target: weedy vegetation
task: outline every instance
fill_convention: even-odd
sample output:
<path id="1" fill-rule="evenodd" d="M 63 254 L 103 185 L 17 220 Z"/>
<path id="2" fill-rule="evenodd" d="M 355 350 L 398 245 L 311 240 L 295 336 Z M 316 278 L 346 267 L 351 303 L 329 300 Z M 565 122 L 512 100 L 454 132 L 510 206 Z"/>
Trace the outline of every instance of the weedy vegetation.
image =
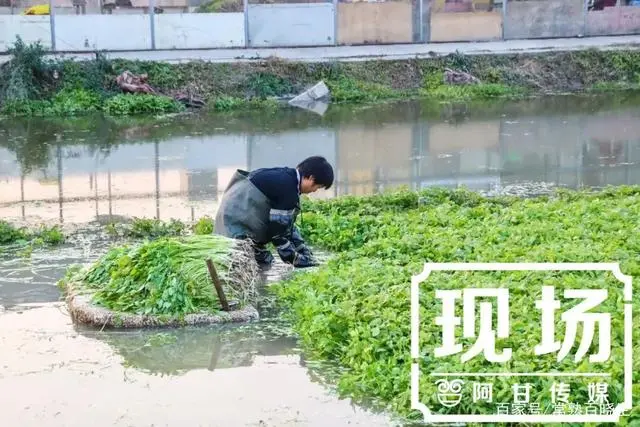
<path id="1" fill-rule="evenodd" d="M 118 91 L 114 81 L 118 71 L 99 53 L 93 61 L 78 62 L 71 60 L 54 60 L 46 59 L 46 50 L 39 42 L 27 44 L 18 35 L 15 42 L 8 52 L 13 56 L 11 60 L 0 67 L 0 113 L 10 116 L 74 116 L 100 112 L 113 116 L 183 112 L 184 106 L 168 96 L 144 94 L 123 94 Z"/>
<path id="2" fill-rule="evenodd" d="M 239 12 L 243 12 L 243 2 L 236 0 L 210 0 L 202 3 L 195 11 L 197 13 L 212 13 Z"/>
<path id="3" fill-rule="evenodd" d="M 214 223 L 212 218 L 208 216 L 204 216 L 190 226 L 181 221 L 176 219 L 171 219 L 168 221 L 163 221 L 158 219 L 144 218 L 135 218 L 130 222 L 113 222 L 106 224 L 105 229 L 106 233 L 111 237 L 117 239 L 154 239 L 162 237 L 171 237 L 184 236 L 189 234 L 202 235 L 209 235 L 213 233 L 214 227 Z"/>
<path id="4" fill-rule="evenodd" d="M 31 253 L 32 249 L 36 247 L 51 246 L 56 246 L 65 242 L 66 237 L 59 226 L 54 226 L 50 227 L 43 225 L 33 229 L 29 229 L 25 227 L 17 227 L 5 221 L 0 220 L 0 251 L 2 247 L 20 248 L 21 254 L 27 256 Z"/>
<path id="5" fill-rule="evenodd" d="M 163 237 L 180 236 L 185 234 L 187 227 L 181 220 L 171 219 L 167 222 L 156 219 L 144 218 L 134 218 L 130 223 L 117 223 L 113 222 L 106 225 L 105 229 L 108 235 L 114 238 L 149 239 Z"/>
<path id="6" fill-rule="evenodd" d="M 583 191 L 558 191 L 555 195 L 532 198 L 499 197 L 486 198 L 470 191 L 432 189 L 420 192 L 402 191 L 367 197 L 343 197 L 328 201 L 304 201 L 301 231 L 311 244 L 333 252 L 333 258 L 316 271 L 299 272 L 287 281 L 272 287 L 311 360 L 328 363 L 335 368 L 327 379 L 334 383 L 342 396 L 389 410 L 408 421 L 421 419 L 420 414 L 410 409 L 410 278 L 420 273 L 425 262 L 619 262 L 623 273 L 637 278 L 640 274 L 640 238 L 635 230 L 640 219 L 640 187 L 621 187 L 594 193 Z M 609 372 L 609 402 L 621 402 L 623 373 L 622 284 L 609 273 L 437 272 L 421 285 L 420 308 L 421 400 L 437 413 L 495 413 L 495 407 L 466 399 L 457 407 L 449 409 L 438 404 L 436 387 L 428 372 L 486 372 L 500 370 L 521 372 L 584 371 Z M 442 304 L 435 297 L 435 289 L 462 289 L 469 285 L 492 288 L 497 283 L 506 284 L 510 293 L 510 336 L 496 339 L 498 355 L 505 347 L 513 350 L 512 360 L 499 366 L 486 362 L 482 354 L 462 364 L 459 354 L 438 359 L 433 356 L 443 337 L 433 318 L 441 314 Z M 542 339 L 540 312 L 533 303 L 540 298 L 542 283 L 555 286 L 555 297 L 561 301 L 563 312 L 576 303 L 563 298 L 561 291 L 570 288 L 603 288 L 609 291 L 607 299 L 593 311 L 611 313 L 611 359 L 604 363 L 590 363 L 588 357 L 576 362 L 573 358 L 579 342 L 561 363 L 556 362 L 556 353 L 536 357 L 532 347 Z M 532 401 L 546 408 L 553 378 L 526 378 L 532 385 Z M 494 383 L 494 402 L 512 402 L 511 380 L 498 378 Z M 637 326 L 640 310 L 634 305 L 633 372 L 640 372 L 640 330 Z M 570 378 L 572 399 L 587 403 L 587 380 Z M 640 406 L 637 402 L 630 413 L 620 424 L 632 426 L 640 424 Z M 466 352 L 476 340 L 463 338 L 458 327 L 457 338 Z M 633 387 L 635 397 L 640 393 L 640 383 L 636 375 Z M 596 338 L 588 354 L 598 353 Z M 555 324 L 564 325 L 557 310 Z M 455 315 L 461 316 L 460 303 Z M 634 295 L 639 291 L 634 282 Z"/>
<path id="7" fill-rule="evenodd" d="M 321 80 L 331 88 L 332 103 L 366 103 L 422 97 L 436 103 L 443 101 L 519 98 L 560 92 L 589 93 L 640 88 L 640 53 L 632 50 L 606 51 L 590 50 L 575 52 L 505 55 L 464 55 L 458 52 L 442 57 L 393 61 L 373 61 L 300 63 L 273 59 L 249 63 L 224 64 L 193 61 L 185 64 L 171 64 L 147 61 L 108 60 L 98 52 L 95 60 L 83 61 L 61 60 L 45 60 L 45 49 L 39 44 L 26 44 L 18 38 L 10 52 L 14 58 L 0 68 L 0 113 L 15 116 L 69 116 L 98 112 L 120 116 L 182 112 L 185 108 L 171 97 L 179 93 L 195 94 L 206 102 L 206 109 L 219 112 L 255 109 L 271 111 L 281 107 L 278 99 L 294 96 Z M 115 77 L 125 70 L 149 75 L 149 84 L 167 96 L 121 94 L 115 84 Z M 479 80 L 479 84 L 461 85 L 445 84 L 443 77 L 446 68 L 469 73 Z M 212 0 L 200 6 L 199 11 L 231 11 L 240 4 L 234 0 Z"/>
<path id="8" fill-rule="evenodd" d="M 214 229 L 214 223 L 212 218 L 208 216 L 204 216 L 197 221 L 193 226 L 193 230 L 194 234 L 199 235 L 208 235 L 213 233 Z"/>

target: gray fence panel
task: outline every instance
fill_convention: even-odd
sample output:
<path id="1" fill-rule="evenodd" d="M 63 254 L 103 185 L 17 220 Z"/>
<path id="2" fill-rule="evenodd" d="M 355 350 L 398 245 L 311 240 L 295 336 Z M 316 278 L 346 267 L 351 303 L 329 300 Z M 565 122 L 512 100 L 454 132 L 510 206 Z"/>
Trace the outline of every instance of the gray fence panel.
<path id="1" fill-rule="evenodd" d="M 640 34 L 640 7 L 636 6 L 625 6 L 619 5 L 615 7 L 606 7 L 601 10 L 592 10 L 587 12 L 586 21 L 586 36 L 616 35 Z"/>
<path id="2" fill-rule="evenodd" d="M 330 3 L 313 3 L 303 4 L 248 4 L 249 45 L 253 47 L 278 47 L 334 45 L 334 5 Z"/>
<path id="3" fill-rule="evenodd" d="M 584 0 L 509 0 L 507 2 L 504 26 L 504 39 L 525 39 L 574 37 L 584 34 Z"/>

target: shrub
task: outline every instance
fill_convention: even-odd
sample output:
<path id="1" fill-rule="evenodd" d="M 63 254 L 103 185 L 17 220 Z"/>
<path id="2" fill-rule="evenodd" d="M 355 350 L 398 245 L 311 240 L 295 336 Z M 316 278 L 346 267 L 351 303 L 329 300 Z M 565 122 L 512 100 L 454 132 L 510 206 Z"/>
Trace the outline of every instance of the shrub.
<path id="1" fill-rule="evenodd" d="M 184 111 L 184 106 L 170 97 L 147 94 L 120 94 L 108 99 L 104 105 L 104 112 L 110 115 L 135 115 L 149 113 L 172 113 Z"/>

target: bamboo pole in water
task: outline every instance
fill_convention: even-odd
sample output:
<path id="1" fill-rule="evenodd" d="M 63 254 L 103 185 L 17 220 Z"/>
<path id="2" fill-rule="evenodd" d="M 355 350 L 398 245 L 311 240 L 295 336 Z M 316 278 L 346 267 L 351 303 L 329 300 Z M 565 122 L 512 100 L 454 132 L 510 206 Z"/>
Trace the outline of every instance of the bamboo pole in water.
<path id="1" fill-rule="evenodd" d="M 221 305 L 222 309 L 225 311 L 230 311 L 229 305 L 225 295 L 220 281 L 215 268 L 211 259 L 207 259 L 206 262 L 208 268 L 209 274 L 211 278 L 218 295 Z"/>

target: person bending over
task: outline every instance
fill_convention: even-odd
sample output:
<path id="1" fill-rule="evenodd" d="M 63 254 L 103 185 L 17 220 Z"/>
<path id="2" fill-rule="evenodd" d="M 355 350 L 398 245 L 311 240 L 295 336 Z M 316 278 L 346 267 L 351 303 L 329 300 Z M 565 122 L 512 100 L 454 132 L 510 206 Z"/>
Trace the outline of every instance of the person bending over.
<path id="1" fill-rule="evenodd" d="M 254 252 L 256 260 L 261 266 L 270 266 L 273 262 L 273 255 L 265 246 L 272 242 L 282 260 L 297 267 L 308 267 L 318 265 L 295 225 L 295 221 L 300 211 L 300 194 L 310 194 L 321 188 L 329 189 L 333 185 L 334 175 L 333 168 L 323 156 L 312 156 L 302 161 L 296 168 L 284 167 L 263 168 L 250 172 L 238 169 L 225 190 L 215 221 L 214 233 L 237 239 L 251 239 L 254 244 Z"/>

